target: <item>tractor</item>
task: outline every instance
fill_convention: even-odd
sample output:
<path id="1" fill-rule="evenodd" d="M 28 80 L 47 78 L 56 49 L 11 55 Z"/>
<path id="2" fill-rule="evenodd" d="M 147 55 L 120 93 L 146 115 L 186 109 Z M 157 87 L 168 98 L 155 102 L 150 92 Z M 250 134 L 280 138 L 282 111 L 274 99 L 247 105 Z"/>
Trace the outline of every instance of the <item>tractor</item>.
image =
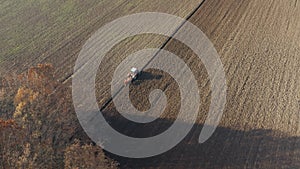
<path id="1" fill-rule="evenodd" d="M 131 83 L 135 80 L 136 80 L 138 76 L 140 73 L 140 72 L 137 68 L 133 67 L 132 67 L 130 71 L 127 75 L 127 76 L 124 81 L 124 85 L 126 86 Z"/>

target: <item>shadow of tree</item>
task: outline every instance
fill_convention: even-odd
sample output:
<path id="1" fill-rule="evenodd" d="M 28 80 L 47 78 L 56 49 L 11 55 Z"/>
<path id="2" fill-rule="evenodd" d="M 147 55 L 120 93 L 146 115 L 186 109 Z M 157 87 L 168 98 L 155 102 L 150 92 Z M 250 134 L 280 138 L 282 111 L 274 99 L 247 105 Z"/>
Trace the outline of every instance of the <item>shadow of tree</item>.
<path id="1" fill-rule="evenodd" d="M 202 124 L 195 124 L 187 136 L 175 147 L 167 152 L 157 156 L 143 159 L 134 159 L 117 156 L 107 152 L 107 155 L 116 160 L 120 163 L 121 168 L 164 168 L 162 169 L 173 168 L 242 168 L 300 168 L 300 137 L 290 136 L 284 133 L 277 131 L 261 129 L 257 129 L 246 131 L 227 128 L 219 126 L 211 138 L 203 144 L 198 144 L 198 138 L 203 126 Z M 112 127 L 113 127 L 120 132 L 130 136 L 141 137 L 148 137 L 162 132 L 172 125 L 173 121 L 164 119 L 159 119 L 149 124 L 140 124 L 131 122 L 120 116 L 110 116 L 112 113 L 108 111 L 103 112 L 106 119 L 111 122 Z M 188 125 L 183 123 L 180 125 Z"/>

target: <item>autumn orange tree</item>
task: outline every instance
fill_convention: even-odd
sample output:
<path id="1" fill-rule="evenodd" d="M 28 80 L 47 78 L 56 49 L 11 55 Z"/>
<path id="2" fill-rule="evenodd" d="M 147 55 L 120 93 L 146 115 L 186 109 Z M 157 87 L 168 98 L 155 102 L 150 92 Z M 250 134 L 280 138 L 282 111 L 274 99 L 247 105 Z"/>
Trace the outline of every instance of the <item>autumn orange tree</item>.
<path id="1" fill-rule="evenodd" d="M 92 144 L 87 144 L 81 145 L 79 140 L 75 140 L 73 144 L 67 147 L 65 151 L 65 168 L 69 169 L 78 168 L 97 168 L 106 169 L 115 168 L 118 164 L 115 162 L 106 158 L 104 153 L 101 148 L 97 146 L 93 146 Z"/>
<path id="2" fill-rule="evenodd" d="M 85 168 L 85 166 L 99 166 L 101 169 L 105 165 L 116 166 L 115 163 L 108 159 L 100 148 L 92 145 L 90 140 L 86 137 L 77 120 L 72 104 L 71 93 L 70 88 L 57 81 L 54 72 L 53 66 L 49 64 L 41 64 L 31 68 L 26 72 L 17 76 L 17 78 L 5 80 L 6 85 L 2 85 L 2 89 L 7 97 L 4 102 L 2 98 L 2 107 L 9 103 L 14 108 L 5 108 L 4 113 L 0 117 L 7 119 L 1 121 L 2 126 L 0 132 L 1 136 L 0 145 L 1 156 L 0 161 L 4 168 L 42 168 L 46 166 L 49 168 L 61 167 L 72 168 Z M 80 165 L 77 160 L 73 159 L 81 159 Z M 6 86 L 10 90 L 3 90 Z M 98 152 L 91 155 L 90 152 Z M 103 165 L 101 168 L 99 162 Z"/>
<path id="3" fill-rule="evenodd" d="M 11 119 L 9 120 L 0 119 L 0 134 L 1 132 L 0 139 L 0 148 L 1 152 L 0 157 L 0 168 L 10 168 L 17 167 L 16 162 L 17 159 L 21 156 L 22 152 L 21 148 L 22 144 L 22 136 L 24 135 L 20 129 L 18 127 L 14 120 Z"/>

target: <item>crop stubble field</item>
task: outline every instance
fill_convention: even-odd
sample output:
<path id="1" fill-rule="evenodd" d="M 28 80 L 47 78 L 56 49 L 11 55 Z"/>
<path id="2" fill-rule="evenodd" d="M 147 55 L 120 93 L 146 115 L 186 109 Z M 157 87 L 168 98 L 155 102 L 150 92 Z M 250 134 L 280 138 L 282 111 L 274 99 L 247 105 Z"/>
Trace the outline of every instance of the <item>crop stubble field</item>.
<path id="1" fill-rule="evenodd" d="M 16 16 L 29 13 L 23 6 L 19 7 L 27 11 L 15 10 L 14 15 L 10 16 L 9 9 L 13 9 L 12 3 L 2 2 L 6 10 L 1 10 L 1 22 L 6 23 L 1 30 L 2 37 L 1 50 L 2 60 L 1 71 L 4 75 L 10 71 L 21 71 L 32 65 L 42 62 L 49 62 L 54 64 L 62 80 L 69 86 L 75 61 L 82 46 L 91 34 L 106 23 L 126 14 L 147 11 L 155 11 L 173 14 L 183 17 L 187 16 L 200 4 L 200 8 L 193 14 L 189 21 L 199 27 L 209 38 L 217 49 L 224 66 L 228 86 L 226 107 L 221 122 L 213 136 L 203 144 L 198 144 L 197 140 L 208 111 L 210 100 L 210 84 L 207 73 L 201 61 L 191 50 L 176 40 L 172 40 L 163 48 L 181 57 L 188 65 L 194 74 L 198 83 L 201 99 L 201 105 L 197 122 L 191 132 L 178 146 L 166 153 L 153 158 L 141 159 L 129 159 L 110 155 L 120 161 L 122 168 L 300 168 L 300 162 L 300 59 L 300 6 L 297 1 L 271 0 L 262 1 L 260 0 L 246 1 L 230 0 L 226 1 L 212 0 L 207 0 L 203 3 L 195 1 L 172 1 L 172 3 L 157 1 L 117 1 L 113 3 L 108 1 L 94 2 L 74 1 L 73 8 L 64 16 L 58 11 L 67 11 L 63 8 L 59 10 L 54 7 L 61 3 L 56 1 L 43 9 L 44 1 L 37 7 L 40 11 L 30 10 L 29 15 Z M 103 107 L 103 112 L 114 128 L 125 134 L 132 136 L 145 137 L 157 134 L 167 129 L 175 118 L 180 106 L 180 94 L 176 82 L 168 74 L 152 69 L 147 69 L 137 82 L 130 86 L 130 96 L 133 103 L 140 111 L 149 109 L 148 95 L 151 90 L 158 88 L 164 90 L 168 98 L 168 104 L 162 116 L 157 120 L 151 123 L 143 125 L 129 122 L 119 115 L 111 102 Z M 141 49 L 151 47 L 160 47 L 168 38 L 156 35 L 140 35 L 124 41 L 113 48 L 107 55 L 100 67 L 96 85 L 99 107 L 103 106 L 110 98 L 110 82 L 115 69 L 122 60 L 130 54 Z M 65 8 L 70 8 L 71 1 L 66 1 Z M 16 42 L 8 43 L 8 39 L 12 39 Z M 9 31 L 20 30 L 19 34 Z M 38 24 L 42 27 L 35 29 Z M 75 13 L 72 9 L 79 9 Z M 19 26 L 23 28 L 22 32 Z"/>

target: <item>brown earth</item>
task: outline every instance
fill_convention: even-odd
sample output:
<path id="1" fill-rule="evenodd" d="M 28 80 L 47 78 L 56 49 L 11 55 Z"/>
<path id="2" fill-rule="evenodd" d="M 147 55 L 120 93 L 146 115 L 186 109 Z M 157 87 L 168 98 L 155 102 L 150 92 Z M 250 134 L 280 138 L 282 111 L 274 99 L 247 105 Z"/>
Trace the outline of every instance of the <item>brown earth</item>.
<path id="1" fill-rule="evenodd" d="M 206 74 L 205 69 L 193 54 L 179 42 L 172 41 L 164 48 L 182 57 L 196 75 L 201 93 L 201 98 L 204 103 L 200 109 L 198 123 L 188 137 L 174 149 L 160 156 L 142 160 L 129 160 L 125 158 L 119 158 L 127 168 L 296 168 L 300 167 L 299 111 L 300 55 L 300 15 L 298 2 L 286 1 L 205 1 L 201 7 L 192 17 L 190 21 L 199 27 L 211 39 L 220 55 L 225 68 L 228 88 L 226 108 L 219 126 L 212 138 L 202 145 L 197 144 L 197 140 L 206 116 L 210 100 L 209 81 Z M 177 90 L 173 80 L 165 76 L 159 81 L 154 79 L 132 87 L 132 102 L 136 104 L 136 108 L 145 109 L 133 99 L 143 97 L 144 104 L 148 94 L 144 89 L 150 89 L 155 85 L 161 88 L 167 86 L 165 91 L 173 103 L 169 104 L 162 117 L 154 123 L 143 126 L 134 124 L 128 125 L 128 121 L 122 118 L 113 126 L 123 132 L 132 136 L 142 135 L 144 137 L 159 133 L 172 124 L 172 119 L 176 117 L 174 111 L 178 110 L 179 96 L 173 92 Z M 115 111 L 112 103 L 104 110 L 109 114 Z M 144 129 L 148 129 L 147 134 L 143 133 Z M 141 90 L 145 95 L 141 96 Z"/>
<path id="2" fill-rule="evenodd" d="M 121 168 L 300 168 L 300 55 L 300 6 L 297 1 L 273 0 L 256 0 L 250 1 L 229 0 L 225 1 L 213 0 L 205 0 L 203 4 L 201 2 L 181 1 L 163 4 L 147 2 L 142 3 L 132 2 L 135 7 L 129 12 L 124 10 L 127 3 L 123 3 L 115 8 L 110 8 L 106 11 L 98 15 L 92 15 L 96 18 L 63 40 L 47 51 L 42 56 L 36 55 L 30 59 L 24 56 L 11 61 L 4 61 L 5 65 L 2 71 L 24 69 L 30 65 L 42 62 L 51 62 L 59 69 L 56 74 L 61 74 L 61 81 L 65 81 L 69 86 L 74 63 L 83 44 L 93 32 L 106 23 L 120 16 L 141 11 L 157 11 L 170 13 L 185 17 L 201 4 L 200 8 L 193 14 L 189 21 L 199 27 L 209 38 L 215 46 L 220 56 L 225 69 L 228 88 L 226 107 L 220 124 L 213 136 L 203 144 L 198 144 L 197 140 L 208 112 L 210 101 L 210 84 L 207 73 L 202 63 L 191 50 L 176 40 L 171 40 L 164 48 L 181 57 L 189 66 L 193 72 L 198 82 L 202 102 L 197 123 L 187 137 L 180 144 L 170 151 L 155 157 L 144 159 L 131 159 L 119 157 L 109 154 L 121 163 Z M 150 107 L 147 98 L 150 91 L 156 88 L 163 89 L 168 97 L 168 105 L 162 116 L 152 123 L 144 125 L 132 123 L 120 116 L 111 102 L 104 107 L 103 112 L 117 130 L 131 136 L 145 137 L 157 134 L 168 128 L 176 117 L 179 106 L 180 97 L 177 84 L 169 75 L 157 70 L 150 69 L 141 75 L 143 79 L 130 86 L 132 103 L 140 110 L 145 110 Z M 122 42 L 110 51 L 100 69 L 97 79 L 97 95 L 100 108 L 110 99 L 110 82 L 116 66 L 127 56 L 135 51 L 149 47 L 160 47 L 168 38 L 155 35 L 140 35 Z M 159 9 L 154 7 L 166 7 Z M 23 63 L 22 68 L 18 67 Z M 174 5 L 174 9 L 169 7 Z"/>

